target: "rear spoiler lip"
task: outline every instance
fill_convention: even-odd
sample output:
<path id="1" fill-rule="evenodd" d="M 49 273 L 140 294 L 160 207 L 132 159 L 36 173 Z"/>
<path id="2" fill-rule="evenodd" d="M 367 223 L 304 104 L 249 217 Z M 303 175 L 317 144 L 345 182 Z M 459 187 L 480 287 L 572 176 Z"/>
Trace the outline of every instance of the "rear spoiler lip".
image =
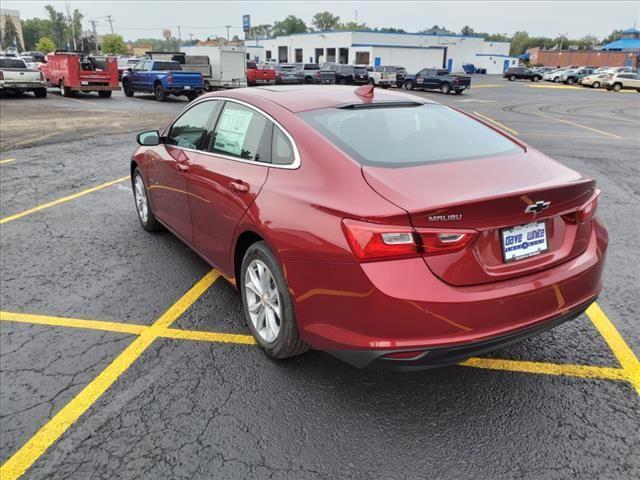
<path id="1" fill-rule="evenodd" d="M 511 141 L 524 150 L 525 154 L 527 151 L 528 145 L 515 137 L 504 130 L 486 121 L 473 115 L 458 108 L 450 106 L 452 109 L 467 116 L 499 133 Z"/>

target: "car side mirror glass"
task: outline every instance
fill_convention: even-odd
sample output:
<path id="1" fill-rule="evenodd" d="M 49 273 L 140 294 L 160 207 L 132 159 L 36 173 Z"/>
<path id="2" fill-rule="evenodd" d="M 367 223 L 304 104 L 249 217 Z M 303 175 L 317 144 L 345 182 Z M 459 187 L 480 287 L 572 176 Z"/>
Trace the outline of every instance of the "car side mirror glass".
<path id="1" fill-rule="evenodd" d="M 142 146 L 156 146 L 160 144 L 160 133 L 156 130 L 142 132 L 137 135 L 137 143 Z"/>
<path id="2" fill-rule="evenodd" d="M 128 67 L 127 70 L 128 72 L 132 72 L 134 70 L 130 67 Z"/>

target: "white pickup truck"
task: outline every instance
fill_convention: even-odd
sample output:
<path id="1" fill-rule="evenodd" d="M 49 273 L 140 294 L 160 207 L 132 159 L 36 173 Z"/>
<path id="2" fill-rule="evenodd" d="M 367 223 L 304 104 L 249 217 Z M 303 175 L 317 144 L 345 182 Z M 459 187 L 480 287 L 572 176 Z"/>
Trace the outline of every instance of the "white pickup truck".
<path id="1" fill-rule="evenodd" d="M 384 88 L 388 88 L 389 86 L 396 85 L 396 73 L 397 67 L 393 67 L 379 66 L 373 67 L 369 66 L 367 69 L 369 73 L 369 83 Z"/>
<path id="2" fill-rule="evenodd" d="M 43 98 L 47 96 L 47 84 L 44 76 L 41 71 L 34 69 L 28 69 L 24 60 L 16 57 L 0 57 L 0 93 L 8 93 L 32 91 L 36 97 Z"/>

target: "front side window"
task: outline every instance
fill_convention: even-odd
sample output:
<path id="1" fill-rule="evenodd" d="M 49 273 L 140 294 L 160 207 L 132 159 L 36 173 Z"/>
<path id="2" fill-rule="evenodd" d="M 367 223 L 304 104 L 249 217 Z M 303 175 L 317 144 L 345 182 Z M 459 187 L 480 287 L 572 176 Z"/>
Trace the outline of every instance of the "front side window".
<path id="1" fill-rule="evenodd" d="M 217 101 L 206 101 L 196 105 L 183 114 L 172 126 L 166 140 L 167 144 L 190 149 L 207 151 L 211 140 L 211 133 L 210 122 L 211 116 L 218 103 Z"/>
<path id="2" fill-rule="evenodd" d="M 320 133 L 359 163 L 384 167 L 401 167 L 512 153 L 518 149 L 517 145 L 502 135 L 471 118 L 443 105 L 419 105 L 409 104 L 405 106 L 370 106 L 366 108 L 329 108 L 305 112 L 298 114 Z"/>
<path id="3" fill-rule="evenodd" d="M 234 102 L 226 102 L 216 125 L 212 152 L 224 154 L 243 159 L 264 162 L 269 162 L 270 141 L 267 137 L 270 133 L 270 121 L 264 116 L 253 109 Z"/>

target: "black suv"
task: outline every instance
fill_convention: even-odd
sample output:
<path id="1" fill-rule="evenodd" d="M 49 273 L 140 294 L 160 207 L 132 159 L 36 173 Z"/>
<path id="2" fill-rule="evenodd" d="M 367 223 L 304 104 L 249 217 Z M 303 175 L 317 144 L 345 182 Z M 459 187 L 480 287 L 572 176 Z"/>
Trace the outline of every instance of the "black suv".
<path id="1" fill-rule="evenodd" d="M 540 81 L 542 78 L 542 74 L 538 72 L 528 68 L 524 67 L 511 67 L 506 70 L 503 75 L 503 78 L 506 78 L 510 81 L 514 81 L 520 79 L 530 80 L 534 82 Z"/>
<path id="2" fill-rule="evenodd" d="M 329 69 L 335 72 L 336 76 L 336 83 L 344 85 L 347 84 L 354 84 L 361 85 L 369 83 L 369 75 L 366 67 L 360 67 L 351 65 L 335 64 L 325 64 L 321 69 Z"/>

